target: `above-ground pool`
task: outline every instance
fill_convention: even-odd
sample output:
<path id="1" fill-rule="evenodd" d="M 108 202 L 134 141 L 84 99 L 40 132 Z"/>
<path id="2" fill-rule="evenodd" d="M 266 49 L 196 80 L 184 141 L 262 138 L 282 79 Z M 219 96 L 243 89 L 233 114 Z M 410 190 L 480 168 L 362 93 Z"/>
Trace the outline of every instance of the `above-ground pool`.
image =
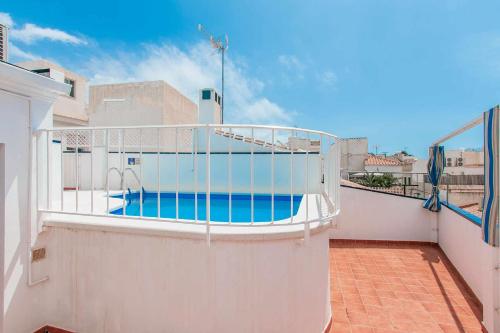
<path id="1" fill-rule="evenodd" d="M 277 193 L 274 197 L 274 221 L 290 218 L 292 212 L 296 215 L 302 199 L 302 195 L 293 195 L 293 206 L 291 210 L 292 197 L 289 195 L 278 195 Z M 232 204 L 231 217 L 231 222 L 251 222 L 251 194 L 231 194 L 231 200 Z M 217 222 L 229 222 L 229 194 L 225 193 L 212 193 L 210 196 L 210 220 Z M 268 222 L 272 220 L 271 216 L 272 212 L 272 197 L 268 194 L 254 194 L 254 222 Z M 178 218 L 186 220 L 195 220 L 195 193 L 178 193 Z M 176 194 L 171 192 L 162 192 L 160 195 L 160 218 L 176 218 Z M 158 201 L 158 196 L 156 192 L 143 192 L 143 216 L 148 217 L 157 217 Z M 140 192 L 126 193 L 126 200 L 125 215 L 130 216 L 140 216 Z M 202 221 L 206 219 L 206 193 L 198 193 L 197 198 L 198 214 L 197 218 Z M 123 207 L 110 211 L 111 214 L 119 215 L 123 215 Z M 122 194 L 114 197 L 122 198 Z"/>

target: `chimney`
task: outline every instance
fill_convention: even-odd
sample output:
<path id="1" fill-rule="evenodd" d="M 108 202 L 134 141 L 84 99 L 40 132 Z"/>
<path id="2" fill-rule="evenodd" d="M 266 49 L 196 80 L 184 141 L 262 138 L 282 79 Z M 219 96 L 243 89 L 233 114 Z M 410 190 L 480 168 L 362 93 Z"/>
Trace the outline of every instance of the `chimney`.
<path id="1" fill-rule="evenodd" d="M 0 60 L 6 62 L 8 61 L 8 27 L 4 25 L 0 24 Z"/>
<path id="2" fill-rule="evenodd" d="M 200 89 L 199 97 L 198 112 L 198 123 L 203 124 L 221 124 L 221 96 L 217 93 L 215 89 L 211 88 Z"/>

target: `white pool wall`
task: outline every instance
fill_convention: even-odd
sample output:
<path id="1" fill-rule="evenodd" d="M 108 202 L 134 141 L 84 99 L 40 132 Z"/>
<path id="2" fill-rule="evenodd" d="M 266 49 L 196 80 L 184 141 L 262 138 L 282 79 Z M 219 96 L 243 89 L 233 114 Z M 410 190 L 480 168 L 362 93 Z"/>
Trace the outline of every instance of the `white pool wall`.
<path id="1" fill-rule="evenodd" d="M 126 232 L 120 229 L 103 231 L 80 227 L 50 226 L 40 239 L 40 244 L 45 244 L 51 258 L 48 273 L 50 277 L 50 297 L 46 305 L 53 325 L 81 332 L 203 332 L 322 332 L 330 320 L 331 312 L 329 294 L 329 257 L 328 234 L 326 229 L 313 231 L 308 243 L 291 233 L 289 238 L 252 240 L 213 239 L 209 247 L 204 237 L 192 237 L 186 233 L 177 237 Z"/>

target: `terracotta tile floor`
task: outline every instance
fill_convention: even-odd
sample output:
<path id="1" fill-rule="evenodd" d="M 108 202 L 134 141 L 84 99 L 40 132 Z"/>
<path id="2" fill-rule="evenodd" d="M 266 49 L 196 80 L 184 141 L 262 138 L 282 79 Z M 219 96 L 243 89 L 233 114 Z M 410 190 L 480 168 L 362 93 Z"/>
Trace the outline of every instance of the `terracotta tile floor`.
<path id="1" fill-rule="evenodd" d="M 333 322 L 330 333 L 384 332 L 427 332 L 431 333 L 450 332 L 482 332 L 480 305 L 460 279 L 444 255 L 438 247 L 430 245 L 417 245 L 389 243 L 368 243 L 344 241 L 330 241 L 330 270 Z"/>

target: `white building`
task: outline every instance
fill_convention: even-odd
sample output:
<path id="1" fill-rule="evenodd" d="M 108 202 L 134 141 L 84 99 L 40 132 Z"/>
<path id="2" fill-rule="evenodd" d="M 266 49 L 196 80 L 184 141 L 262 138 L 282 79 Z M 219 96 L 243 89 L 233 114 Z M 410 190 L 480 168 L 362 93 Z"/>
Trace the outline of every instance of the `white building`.
<path id="1" fill-rule="evenodd" d="M 49 61 L 41 59 L 19 63 L 17 65 L 32 71 L 38 74 L 52 79 L 58 82 L 65 83 L 71 86 L 70 90 L 67 94 L 59 96 L 54 104 L 53 111 L 54 127 L 63 127 L 88 126 L 88 117 L 86 113 L 87 83 L 87 79 L 81 75 L 77 74 Z"/>

